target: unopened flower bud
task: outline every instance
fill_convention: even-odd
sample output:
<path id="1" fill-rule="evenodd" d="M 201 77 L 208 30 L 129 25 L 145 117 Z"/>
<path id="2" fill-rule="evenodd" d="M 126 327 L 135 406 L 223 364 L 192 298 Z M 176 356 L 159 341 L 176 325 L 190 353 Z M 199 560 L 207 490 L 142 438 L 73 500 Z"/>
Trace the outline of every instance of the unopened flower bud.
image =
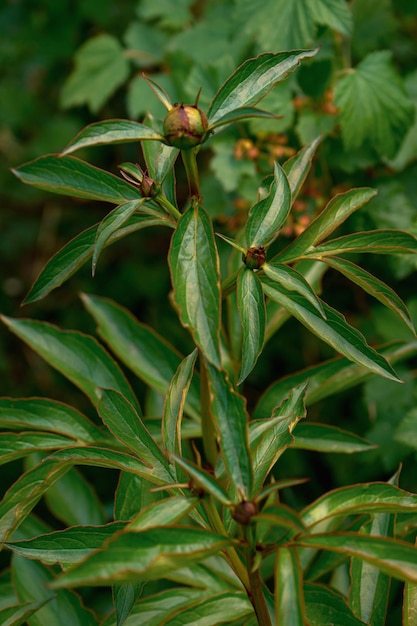
<path id="1" fill-rule="evenodd" d="M 139 184 L 139 188 L 142 196 L 145 197 L 151 197 L 155 194 L 156 188 L 155 181 L 152 179 L 144 172 L 143 175 L 141 182 Z"/>
<path id="2" fill-rule="evenodd" d="M 184 150 L 194 147 L 202 143 L 206 139 L 208 122 L 204 113 L 195 105 L 176 104 L 168 113 L 165 118 L 163 126 L 164 136 L 169 144 L 179 149 Z"/>
<path id="3" fill-rule="evenodd" d="M 243 525 L 249 525 L 252 517 L 258 513 L 258 507 L 256 502 L 252 501 L 248 501 L 244 500 L 235 506 L 232 513 L 232 517 L 239 523 Z"/>
<path id="4" fill-rule="evenodd" d="M 128 163 L 121 165 L 121 174 L 130 183 L 138 187 L 142 196 L 146 198 L 152 197 L 158 193 L 160 188 L 159 184 L 148 176 L 147 172 L 142 170 L 141 166 Z"/>
<path id="5" fill-rule="evenodd" d="M 256 270 L 260 268 L 265 262 L 266 258 L 266 252 L 264 246 L 255 246 L 247 249 L 245 254 L 242 255 L 243 261 L 248 268 L 252 270 Z"/>

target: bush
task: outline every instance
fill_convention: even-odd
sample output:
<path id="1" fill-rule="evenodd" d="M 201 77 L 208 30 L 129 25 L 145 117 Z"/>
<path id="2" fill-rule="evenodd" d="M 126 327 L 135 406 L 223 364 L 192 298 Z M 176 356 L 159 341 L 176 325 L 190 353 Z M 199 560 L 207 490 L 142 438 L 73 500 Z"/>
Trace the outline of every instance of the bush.
<path id="1" fill-rule="evenodd" d="M 389 255 L 397 275 L 409 276 L 417 246 L 406 216 L 401 231 L 374 206 L 375 191 L 366 185 L 347 190 L 346 180 L 328 202 L 310 174 L 321 140 L 315 132 L 305 147 L 296 150 L 266 129 L 281 123 L 267 110 L 277 89 L 282 96 L 302 61 L 297 81 L 313 98 L 299 116 L 300 127 L 309 116 L 332 119 L 321 158 L 340 168 L 336 155 L 349 155 L 346 171 L 394 157 L 412 120 L 413 109 L 385 52 L 372 53 L 355 69 L 336 74 L 334 109 L 327 88 L 326 57 L 316 49 L 261 53 L 241 63 L 206 100 L 196 92 L 182 104 L 152 77 L 140 77 L 167 112 L 164 122 L 150 115 L 142 123 L 117 118 L 93 123 L 78 134 L 60 155 L 47 155 L 14 169 L 19 179 L 43 190 L 116 205 L 103 219 L 71 240 L 46 264 L 25 300 L 28 305 L 49 295 L 91 259 L 94 275 L 107 247 L 133 233 L 158 233 L 162 254 L 144 257 L 137 288 L 169 275 L 172 291 L 159 287 L 157 323 L 144 323 L 110 298 L 83 293 L 81 299 L 88 314 L 97 326 L 99 338 L 36 320 L 2 316 L 8 329 L 80 390 L 95 410 L 49 398 L 1 399 L 2 463 L 24 459 L 24 471 L 0 502 L 1 538 L 12 559 L 1 580 L 3 601 L 0 612 L 4 623 L 53 624 L 58 620 L 74 624 L 208 624 L 382 624 L 399 610 L 398 581 L 403 583 L 403 623 L 412 623 L 417 572 L 414 542 L 417 496 L 399 487 L 398 462 L 414 444 L 413 379 L 405 365 L 416 353 L 415 331 L 409 309 L 392 288 L 374 274 L 363 254 Z M 354 405 L 353 389 L 365 384 L 365 405 L 398 412 L 395 449 L 375 451 L 374 442 L 349 430 L 350 416 L 327 418 L 341 393 Z M 84 73 L 98 49 L 114 52 L 88 102 L 96 111 L 117 86 L 104 77 L 105 71 L 122 85 L 128 73 L 113 70 L 123 56 L 114 38 L 103 34 L 84 46 L 62 96 L 66 105 L 83 101 L 73 85 L 86 85 Z M 375 350 L 346 316 L 355 317 L 343 292 L 347 284 L 377 300 L 381 337 L 390 329 L 392 342 Z M 142 163 L 123 162 L 120 177 L 72 155 L 98 145 L 141 142 Z M 267 16 L 274 3 L 256 13 L 243 1 L 242 43 L 268 41 Z M 352 16 L 343 2 L 336 14 L 317 3 L 303 34 L 320 24 L 347 34 Z M 177 44 L 191 51 L 192 36 L 203 39 L 215 22 L 215 2 L 194 28 L 168 38 L 162 49 L 167 56 Z M 323 282 L 338 274 L 346 281 L 328 305 L 320 296 Z M 177 27 L 143 1 L 140 9 L 143 20 L 159 20 L 158 33 Z M 191 58 L 182 68 L 201 77 L 200 60 Z M 234 129 L 247 119 L 253 137 L 237 137 Z M 191 3 L 184 2 L 175 17 L 182 25 Z M 374 467 L 350 460 L 352 454 L 373 459 Z M 314 113 L 314 96 L 328 109 Z M 400 334 L 391 319 L 399 319 L 406 329 Z M 221 73 L 206 67 L 207 76 L 219 78 Z M 400 374 L 404 378 L 406 393 L 399 391 Z M 284 367 L 287 375 L 276 376 L 275 369 Z M 327 346 L 311 341 L 310 332 Z M 392 579 L 393 600 L 387 603 Z M 166 313 L 167 296 L 173 309 Z M 373 102 L 372 116 L 365 104 Z"/>

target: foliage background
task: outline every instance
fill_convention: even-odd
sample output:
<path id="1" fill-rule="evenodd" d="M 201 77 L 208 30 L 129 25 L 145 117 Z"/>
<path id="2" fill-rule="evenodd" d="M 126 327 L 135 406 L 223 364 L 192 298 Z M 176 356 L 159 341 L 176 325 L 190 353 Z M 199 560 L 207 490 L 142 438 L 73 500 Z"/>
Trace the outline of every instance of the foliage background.
<path id="1" fill-rule="evenodd" d="M 322 48 L 315 61 L 268 95 L 268 107 L 284 117 L 274 122 L 254 121 L 219 134 L 211 148 L 199 154 L 204 167 L 203 190 L 206 203 L 226 233 L 240 222 L 273 158 L 283 159 L 322 132 L 322 145 L 304 196 L 286 231 L 289 237 L 304 226 L 336 191 L 366 184 L 378 189 L 378 196 L 346 228 L 400 228 L 417 234 L 417 125 L 414 118 L 417 101 L 417 2 L 413 0 L 333 0 L 269 0 L 259 3 L 247 0 L 177 0 L 175 13 L 169 0 L 90 0 L 76 3 L 65 1 L 6 0 L 0 11 L 0 64 L 3 74 L 0 86 L 0 153 L 4 165 L 0 172 L 2 243 L 0 247 L 0 310 L 7 315 L 34 317 L 93 333 L 95 328 L 78 301 L 79 290 L 112 297 L 163 334 L 167 334 L 186 354 L 188 337 L 175 326 L 175 318 L 166 305 L 169 277 L 163 260 L 169 240 L 151 229 L 105 251 L 93 281 L 87 266 L 48 299 L 19 310 L 19 304 L 46 260 L 75 234 L 104 217 L 106 208 L 99 204 L 57 197 L 23 186 L 7 169 L 45 153 L 58 151 L 88 122 L 119 117 L 141 120 L 147 111 L 157 116 L 163 112 L 140 75 L 144 70 L 181 101 L 192 101 L 202 85 L 200 104 L 204 107 L 223 78 L 245 58 L 258 53 L 318 45 Z M 387 480 L 403 462 L 401 486 L 416 492 L 417 408 L 416 361 L 399 367 L 404 386 L 374 377 L 361 388 L 313 405 L 308 416 L 348 428 L 380 445 L 374 452 L 353 456 L 319 455 L 288 451 L 283 475 L 312 477 L 305 492 L 310 500 L 330 488 L 364 480 Z M 88 415 L 93 415 L 86 399 L 1 328 L 0 357 L 0 396 L 44 395 L 76 404 Z M 268 347 L 248 382 L 248 394 L 253 403 L 270 381 L 334 355 L 329 349 L 301 328 L 295 320 Z M 410 335 L 406 326 L 331 271 L 323 278 L 324 299 L 344 312 L 374 346 Z M 415 264 L 405 256 L 388 261 L 382 256 L 360 261 L 404 298 L 417 324 L 417 296 L 415 290 Z M 87 154 L 90 162 L 117 172 L 121 162 L 142 160 L 131 145 L 95 149 Z M 158 411 L 158 397 L 143 398 L 147 415 Z M 369 67 L 379 77 L 374 85 L 366 79 Z M 20 469 L 11 464 L 7 484 Z M 95 487 L 106 497 L 105 488 L 94 476 Z M 355 77 L 342 71 L 351 66 L 358 69 Z M 382 127 L 375 123 L 379 115 L 388 121 Z M 303 498 L 303 488 L 297 489 L 297 497 Z M 184 183 L 179 171 L 179 188 Z"/>

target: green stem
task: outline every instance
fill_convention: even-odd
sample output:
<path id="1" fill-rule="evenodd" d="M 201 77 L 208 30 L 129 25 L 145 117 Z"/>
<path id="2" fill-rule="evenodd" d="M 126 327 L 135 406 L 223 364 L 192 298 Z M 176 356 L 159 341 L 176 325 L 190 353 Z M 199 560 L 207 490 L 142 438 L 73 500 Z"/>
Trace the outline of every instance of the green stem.
<path id="1" fill-rule="evenodd" d="M 249 596 L 251 596 L 250 581 L 245 567 L 234 548 L 229 547 L 224 550 L 228 561 L 233 570 L 240 580 L 245 588 Z M 206 510 L 212 524 L 214 530 L 221 535 L 227 536 L 227 534 L 215 504 L 212 498 L 209 498 L 206 503 Z"/>
<path id="2" fill-rule="evenodd" d="M 186 150 L 181 150 L 181 154 L 185 169 L 189 186 L 189 190 L 191 201 L 194 197 L 199 203 L 201 200 L 201 194 L 200 189 L 199 174 L 197 166 L 196 157 L 196 153 L 194 149 L 190 149 Z"/>
<path id="3" fill-rule="evenodd" d="M 154 198 L 158 204 L 172 216 L 177 221 L 181 218 L 181 214 L 178 210 L 166 197 L 161 194 L 157 194 Z"/>
<path id="4" fill-rule="evenodd" d="M 204 357 L 200 351 L 200 401 L 201 419 L 202 437 L 204 450 L 207 462 L 214 468 L 216 464 L 218 455 L 215 433 L 216 432 L 210 407 L 211 405 L 209 387 L 207 365 Z"/>
<path id="5" fill-rule="evenodd" d="M 253 526 L 243 526 L 245 541 L 247 545 L 246 554 L 246 559 L 247 571 L 249 575 L 250 591 L 249 597 L 255 610 L 259 626 L 272 626 L 271 619 L 262 585 L 262 580 L 260 575 L 259 564 L 255 560 L 256 551 L 255 546 L 256 545 L 255 530 Z"/>
<path id="6" fill-rule="evenodd" d="M 259 626 L 272 626 L 272 624 L 268 608 L 262 587 L 262 582 L 259 573 L 259 568 L 252 572 L 252 567 L 248 567 L 249 574 L 249 578 L 251 590 L 251 599 L 258 620 Z"/>

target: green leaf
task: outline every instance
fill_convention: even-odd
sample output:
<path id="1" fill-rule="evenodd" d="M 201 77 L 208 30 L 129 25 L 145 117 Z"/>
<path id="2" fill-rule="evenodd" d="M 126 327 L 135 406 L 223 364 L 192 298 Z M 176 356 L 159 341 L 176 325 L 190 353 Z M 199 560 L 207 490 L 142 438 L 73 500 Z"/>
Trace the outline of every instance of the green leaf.
<path id="1" fill-rule="evenodd" d="M 311 626 L 323 626 L 323 624 L 332 624 L 332 626 L 364 626 L 364 623 L 355 616 L 343 597 L 335 592 L 331 589 L 322 585 L 308 583 L 304 585 L 304 595 L 306 606 L 306 611 L 307 623 Z"/>
<path id="2" fill-rule="evenodd" d="M 87 104 L 92 112 L 96 113 L 116 90 L 121 85 L 125 82 L 129 74 L 129 62 L 122 47 L 116 38 L 108 34 L 100 34 L 84 43 L 75 54 L 75 68 L 68 78 L 61 93 L 61 104 L 65 108 Z"/>
<path id="3" fill-rule="evenodd" d="M 97 232 L 99 225 L 95 225 L 78 235 L 67 244 L 50 259 L 34 283 L 29 293 L 24 300 L 24 304 L 28 304 L 44 297 L 62 284 L 69 278 L 92 256 Z M 132 216 L 128 221 L 125 227 L 114 233 L 106 243 L 108 245 L 129 234 L 148 226 L 168 224 L 170 223 L 150 215 L 141 214 Z"/>
<path id="4" fill-rule="evenodd" d="M 188 24 L 193 23 L 191 28 L 181 26 L 181 32 L 177 32 L 170 40 L 168 48 L 170 54 L 176 58 L 185 58 L 189 60 L 182 71 L 181 77 L 182 82 L 181 87 L 190 93 L 188 82 L 190 71 L 190 61 L 192 61 L 191 67 L 196 64 L 203 67 L 207 73 L 214 74 L 210 82 L 218 86 L 219 80 L 224 78 L 231 69 L 235 68 L 240 59 L 243 52 L 242 48 L 234 49 L 231 39 L 232 31 L 232 20 L 236 10 L 234 6 L 229 4 L 223 4 L 218 11 L 209 12 L 195 21 L 191 18 Z M 192 98 L 194 98 L 196 91 L 192 91 Z M 201 85 L 199 81 L 197 90 Z M 181 78 L 178 72 L 178 79 Z"/>
<path id="5" fill-rule="evenodd" d="M 194 589 L 187 587 L 179 587 L 164 590 L 159 593 L 142 598 L 137 601 L 130 614 L 130 625 L 139 623 L 143 623 L 147 626 L 160 626 L 163 621 L 170 615 L 176 613 L 182 606 L 186 607 L 202 597 L 207 597 L 207 591 L 202 589 Z M 101 626 L 119 626 L 113 614 L 103 622 Z"/>
<path id="6" fill-rule="evenodd" d="M 92 525 L 85 525 L 52 532 L 26 540 L 8 542 L 4 545 L 17 554 L 23 557 L 40 561 L 46 565 L 60 564 L 64 569 L 83 560 L 92 552 L 102 547 L 106 541 L 125 528 L 126 524 L 122 522 L 113 522 L 102 526 Z"/>
<path id="7" fill-rule="evenodd" d="M 74 440 L 58 435 L 46 433 L 29 433 L 22 432 L 18 433 L 0 433 L 0 465 L 28 455 L 35 451 L 42 450 L 51 450 L 64 447 L 72 447 L 74 444 Z"/>
<path id="8" fill-rule="evenodd" d="M 250 136 L 265 136 L 287 132 L 293 127 L 295 121 L 294 92 L 294 87 L 295 81 L 291 78 L 278 84 L 262 99 L 262 108 L 268 111 L 279 112 L 280 115 L 270 119 L 251 119 L 248 124 L 248 131 Z"/>
<path id="9" fill-rule="evenodd" d="M 303 591 L 303 576 L 299 561 L 295 550 L 283 546 L 278 549 L 275 564 L 275 614 L 276 624 L 283 625 L 288 623 L 292 626 L 304 626 L 306 620 Z"/>
<path id="10" fill-rule="evenodd" d="M 46 533 L 50 531 L 50 526 L 43 521 L 36 515 L 31 513 L 25 519 L 17 530 L 12 533 L 11 540 L 15 541 L 20 540 L 31 538 L 38 535 Z M 43 457 L 43 455 L 37 454 L 33 457 Z M 31 457 L 30 462 L 33 461 Z M 29 465 L 26 462 L 25 465 Z"/>
<path id="11" fill-rule="evenodd" d="M 144 464 L 138 459 L 129 454 L 111 449 L 99 447 L 87 447 L 64 449 L 56 452 L 49 456 L 48 460 L 61 463 L 59 464 L 82 465 L 120 470 L 134 473 L 148 480 L 154 484 L 160 485 L 161 481 L 148 465 Z"/>
<path id="12" fill-rule="evenodd" d="M 327 257 L 325 262 L 331 267 L 334 268 L 390 309 L 397 314 L 415 336 L 416 332 L 410 314 L 404 302 L 399 297 L 390 287 L 368 272 L 357 265 L 344 259 L 335 257 Z"/>
<path id="13" fill-rule="evenodd" d="M 304 402 L 306 382 L 291 390 L 288 397 L 280 405 L 273 409 L 272 417 L 269 413 L 265 419 L 250 422 L 249 431 L 250 448 L 253 460 L 254 482 L 253 488 L 254 494 L 259 491 L 272 468 L 286 448 L 293 442 L 292 432 L 297 422 L 305 416 L 306 412 Z"/>
<path id="14" fill-rule="evenodd" d="M 83 294 L 82 299 L 87 310 L 93 317 L 98 325 L 99 334 L 120 360 L 148 385 L 160 393 L 165 395 L 178 367 L 181 361 L 181 357 L 169 343 L 148 326 L 139 322 L 130 312 L 109 300 L 95 296 Z M 200 413 L 199 390 L 197 382 L 193 379 L 191 383 L 185 406 L 187 412 L 198 420 Z"/>
<path id="15" fill-rule="evenodd" d="M 169 172 L 173 171 L 173 166 L 180 151 L 177 148 L 160 143 L 151 141 L 142 144 L 142 149 L 150 178 L 161 183 L 165 180 Z M 152 117 L 148 117 L 144 122 L 152 128 L 156 127 L 156 122 Z"/>
<path id="16" fill-rule="evenodd" d="M 48 568 L 39 563 L 14 555 L 12 562 L 13 581 L 19 598 L 22 602 L 35 600 L 47 602 L 44 606 L 30 618 L 30 626 L 55 626 L 59 624 L 67 624 L 73 626 L 98 626 L 93 613 L 84 608 L 79 596 L 72 591 L 64 590 L 57 592 L 51 590 L 48 586 L 53 579 L 53 574 Z"/>
<path id="17" fill-rule="evenodd" d="M 252 486 L 252 465 L 249 452 L 248 431 L 248 416 L 244 398 L 233 389 L 225 373 L 209 365 L 208 370 L 209 385 L 211 404 L 211 411 L 217 428 L 220 448 L 227 474 L 240 499 L 249 499 Z"/>
<path id="18" fill-rule="evenodd" d="M 341 453 L 347 454 L 366 451 L 376 447 L 375 445 L 354 434 L 336 427 L 317 423 L 306 423 L 304 422 L 297 425 L 294 434 L 293 448 L 311 450 L 318 452 Z"/>
<path id="19" fill-rule="evenodd" d="M 165 398 L 162 419 L 162 438 L 165 449 L 169 452 L 176 454 L 181 454 L 181 423 L 184 407 L 194 371 L 194 368 L 197 356 L 197 350 L 195 350 L 181 362 L 170 383 Z"/>
<path id="20" fill-rule="evenodd" d="M 268 195 L 257 202 L 250 210 L 245 232 L 246 242 L 248 247 L 269 246 L 277 237 L 280 229 L 287 218 L 291 204 L 291 192 L 287 178 L 283 170 L 278 163 L 274 163 L 274 179 L 271 185 Z"/>
<path id="21" fill-rule="evenodd" d="M 188 567 L 177 570 L 169 575 L 169 579 L 173 581 L 188 585 L 194 588 L 198 588 L 208 590 L 212 593 L 234 590 L 235 591 L 243 591 L 243 585 L 225 558 L 221 555 L 216 555 L 204 560 L 200 563 L 194 564 Z"/>
<path id="22" fill-rule="evenodd" d="M 383 626 L 385 622 L 390 588 L 390 578 L 373 566 L 364 561 L 353 558 L 351 562 L 351 585 L 349 591 L 349 603 L 355 613 L 365 622 L 371 626 Z M 394 514 L 386 513 L 374 514 L 371 521 L 363 525 L 361 532 L 367 535 L 394 537 Z"/>
<path id="23" fill-rule="evenodd" d="M 343 236 L 312 248 L 306 252 L 306 256 L 311 256 L 320 258 L 330 255 L 353 252 L 363 252 L 383 254 L 404 254 L 417 253 L 417 239 L 412 234 L 397 230 L 383 229 L 374 231 L 361 232 Z"/>
<path id="24" fill-rule="evenodd" d="M 150 86 L 151 82 L 149 78 L 138 72 L 134 75 L 127 85 L 126 104 L 127 115 L 131 119 L 143 119 L 145 115 L 154 117 L 160 121 L 163 119 L 167 112 L 166 103 L 171 99 L 166 93 L 170 93 L 176 101 L 178 90 L 173 80 L 173 74 L 165 72 L 163 65 L 158 64 L 159 70 L 153 65 L 152 70 L 153 82 L 157 81 L 159 87 L 163 89 L 166 102 L 161 103 L 155 89 L 151 89 L 157 97 L 155 98 L 151 93 Z M 156 40 L 149 29 L 153 27 L 148 23 L 141 26 L 153 40 L 154 45 Z M 161 49 L 160 52 L 161 60 L 165 55 L 165 50 Z M 157 34 L 161 32 L 158 25 L 154 30 Z M 137 49 L 131 53 L 136 57 Z M 162 130 L 161 126 L 155 130 Z M 150 142 L 145 142 L 149 145 Z"/>
<path id="25" fill-rule="evenodd" d="M 412 407 L 402 418 L 395 430 L 394 436 L 394 440 L 403 444 L 415 450 L 417 449 L 417 408 Z"/>
<path id="26" fill-rule="evenodd" d="M 138 514 L 132 519 L 127 528 L 128 531 L 137 530 L 143 530 L 154 527 L 171 525 L 182 519 L 199 503 L 199 498 L 181 495 L 177 495 L 155 502 L 140 510 Z"/>
<path id="27" fill-rule="evenodd" d="M 268 540 L 266 535 L 275 527 L 281 527 L 297 532 L 305 532 L 305 527 L 299 516 L 294 510 L 287 506 L 282 504 L 277 505 L 267 506 L 262 509 L 262 512 L 253 517 L 252 519 L 257 522 L 257 540 L 261 543 Z"/>
<path id="28" fill-rule="evenodd" d="M 322 138 L 318 136 L 311 144 L 303 148 L 295 155 L 283 164 L 283 169 L 287 177 L 291 192 L 292 203 L 297 196 L 310 170 L 313 158 Z"/>
<path id="29" fill-rule="evenodd" d="M 173 456 L 173 458 L 178 465 L 184 469 L 187 474 L 191 477 L 193 484 L 194 484 L 213 496 L 222 504 L 226 506 L 230 506 L 232 502 L 229 496 L 220 483 L 208 472 L 186 460 L 177 456 Z"/>
<path id="30" fill-rule="evenodd" d="M 326 137 L 334 135 L 337 122 L 337 117 L 321 111 L 313 110 L 307 107 L 299 113 L 295 130 L 299 140 L 303 144 L 309 143 L 318 136 Z M 313 64 L 313 68 L 317 73 L 315 80 L 310 73 L 309 80 L 314 84 L 318 85 L 322 82 L 321 75 L 321 64 L 317 63 L 317 70 Z M 325 82 L 321 85 L 325 88 Z M 315 97 L 322 97 L 322 93 L 321 95 Z M 343 159 L 340 154 L 341 161 Z M 308 67 L 307 73 L 310 69 Z M 330 67 L 331 61 L 329 60 Z"/>
<path id="31" fill-rule="evenodd" d="M 210 363 L 219 368 L 221 362 L 219 341 L 220 325 L 220 288 L 219 261 L 211 221 L 204 209 L 196 204 L 183 214 L 172 237 L 169 258 L 172 282 L 174 290 L 174 299 L 179 311 L 182 324 L 191 330 L 194 340 Z"/>
<path id="32" fill-rule="evenodd" d="M 241 384 L 246 378 L 254 367 L 263 347 L 265 328 L 265 305 L 263 291 L 259 280 L 255 273 L 249 269 L 245 268 L 239 274 L 237 282 L 237 303 L 242 326 L 243 338 L 242 356 L 238 384 Z"/>
<path id="33" fill-rule="evenodd" d="M 2 572 L 0 574 L 0 610 L 6 607 L 16 607 L 18 604 L 18 599 L 13 587 L 11 579 L 11 574 L 10 569 L 3 568 Z"/>
<path id="34" fill-rule="evenodd" d="M 0 539 L 5 540 L 16 529 L 30 512 L 49 487 L 69 470 L 69 466 L 60 465 L 52 461 L 44 461 L 43 463 L 23 474 L 20 477 L 9 489 L 0 503 Z"/>
<path id="35" fill-rule="evenodd" d="M 299 236 L 277 256 L 280 262 L 287 262 L 292 261 L 300 257 L 312 246 L 318 244 L 326 238 L 354 212 L 376 195 L 376 191 L 369 188 L 360 188 L 358 189 L 353 189 L 345 193 L 338 194 L 330 201 L 322 212 L 314 219 L 303 233 Z"/>
<path id="36" fill-rule="evenodd" d="M 406 582 L 404 591 L 403 608 L 403 626 L 413 626 L 414 623 L 417 617 L 417 583 Z"/>
<path id="37" fill-rule="evenodd" d="M 388 575 L 400 580 L 417 582 L 417 548 L 412 545 L 396 539 L 374 537 L 369 535 L 360 535 L 353 533 L 334 532 L 329 534 L 323 533 L 300 538 L 296 540 L 296 545 L 311 548 L 335 551 L 351 556 L 359 558 L 375 566 Z"/>
<path id="38" fill-rule="evenodd" d="M 87 481 L 82 474 L 72 467 L 68 472 L 52 485 L 49 488 L 45 495 L 45 500 L 48 508 L 54 516 L 65 524 L 73 526 L 83 524 L 104 524 L 105 520 L 103 506 L 93 488 Z"/>
<path id="39" fill-rule="evenodd" d="M 330 28 L 347 36 L 351 34 L 353 23 L 351 11 L 345 0 L 309 0 L 309 4 L 316 23 L 327 26 Z"/>
<path id="40" fill-rule="evenodd" d="M 379 513 L 383 512 L 392 513 L 405 512 L 414 513 L 417 508 L 417 495 L 405 491 L 388 483 L 374 483 L 361 484 L 340 488 L 327 493 L 305 508 L 301 516 L 306 526 L 311 527 L 329 518 L 338 515 L 362 514 L 374 512 Z"/>
<path id="41" fill-rule="evenodd" d="M 47 155 L 13 169 L 13 173 L 23 182 L 54 193 L 120 204 L 126 201 L 141 198 L 138 190 L 120 178 L 110 173 L 71 156 L 63 156 Z"/>
<path id="42" fill-rule="evenodd" d="M 120 474 L 114 501 L 114 518 L 120 520 L 130 520 L 136 515 L 138 511 L 150 504 L 163 497 L 162 492 L 155 492 L 151 491 L 153 484 L 136 474 L 124 472 Z"/>
<path id="43" fill-rule="evenodd" d="M 310 285 L 301 273 L 291 267 L 281 263 L 272 262 L 270 263 L 264 263 L 262 269 L 267 277 L 290 291 L 294 291 L 305 297 L 317 310 L 325 319 L 325 315 L 322 304 Z"/>
<path id="44" fill-rule="evenodd" d="M 413 105 L 406 93 L 399 77 L 393 67 L 391 51 L 380 50 L 372 53 L 365 57 L 355 69 L 350 69 L 337 81 L 335 89 L 335 104 L 340 110 L 340 119 L 344 146 L 347 151 L 362 148 L 365 144 L 369 144 L 376 150 L 378 154 L 390 157 L 394 156 L 414 118 L 415 110 Z"/>
<path id="45" fill-rule="evenodd" d="M 255 180 L 256 174 L 256 168 L 254 162 L 247 159 L 237 160 L 234 154 L 234 148 L 235 142 L 227 137 L 222 137 L 222 141 L 213 142 L 212 146 L 213 156 L 210 162 L 210 169 L 214 175 L 214 182 L 218 182 L 221 187 L 219 191 L 230 192 L 237 191 L 243 180 L 248 179 Z M 222 206 L 218 207 L 217 202 L 212 204 L 218 213 L 223 212 Z"/>
<path id="46" fill-rule="evenodd" d="M 134 584 L 126 583 L 125 584 L 113 586 L 112 590 L 113 596 L 113 605 L 114 603 L 117 622 L 117 626 L 124 624 L 137 600 L 140 596 L 144 587 L 144 583 L 138 583 Z"/>
<path id="47" fill-rule="evenodd" d="M 178 0 L 175 13 L 172 10 L 172 5 L 170 0 L 160 0 L 156 3 L 152 0 L 143 0 L 138 7 L 137 13 L 140 18 L 147 22 L 157 19 L 161 28 L 169 30 L 176 30 L 183 27 L 188 24 L 192 14 L 190 8 L 193 0 Z"/>
<path id="48" fill-rule="evenodd" d="M 0 623 L 4 626 L 23 626 L 30 623 L 29 619 L 49 600 L 44 600 L 37 602 L 29 602 L 8 607 L 0 610 Z"/>
<path id="49" fill-rule="evenodd" d="M 158 580 L 172 571 L 199 561 L 222 550 L 230 544 L 231 540 L 225 537 L 194 527 L 178 526 L 180 527 L 161 527 L 149 529 L 138 532 L 122 532 L 106 544 L 106 548 L 93 554 L 79 564 L 58 577 L 50 586 L 55 589 L 71 586 L 83 586 L 90 585 L 97 586 L 145 580 Z"/>
<path id="50" fill-rule="evenodd" d="M 261 397 L 253 413 L 253 417 L 257 418 L 270 414 L 274 406 L 279 404 L 293 387 L 303 382 L 309 381 L 306 397 L 307 407 L 322 399 L 361 384 L 374 375 L 367 368 L 353 364 L 346 359 L 339 357 L 301 371 L 283 378 L 272 384 Z M 392 364 L 410 357 L 417 352 L 417 341 L 406 344 L 395 344 L 381 349 L 381 354 Z"/>
<path id="51" fill-rule="evenodd" d="M 15 430 L 35 430 L 48 431 L 59 434 L 72 439 L 79 443 L 94 443 L 107 440 L 107 436 L 103 435 L 99 429 L 83 415 L 73 408 L 58 401 L 38 398 L 22 399 L 14 399 L 0 398 L 0 426 Z"/>
<path id="52" fill-rule="evenodd" d="M 255 37 L 258 49 L 281 50 L 293 50 L 313 43 L 315 34 L 314 16 L 311 6 L 311 0 L 293 0 L 289 2 L 285 0 L 266 0 L 260 5 L 254 3 L 249 0 L 239 0 L 239 16 L 237 22 L 237 28 L 246 38 Z M 292 28 L 276 28 L 276 24 L 290 24 Z"/>
<path id="53" fill-rule="evenodd" d="M 415 118 L 413 124 L 407 133 L 398 151 L 392 160 L 390 158 L 389 167 L 399 172 L 403 171 L 409 164 L 413 163 L 417 149 L 417 119 Z M 417 107 L 417 71 L 408 73 L 404 80 L 404 86 L 415 107 Z"/>
<path id="54" fill-rule="evenodd" d="M 293 0 L 289 3 L 284 0 L 265 0 L 260 7 L 249 0 L 239 0 L 239 15 L 236 26 L 237 30 L 245 36 L 255 38 L 258 49 L 281 50 L 290 50 L 312 44 L 316 36 L 316 24 L 324 25 L 345 35 L 349 35 L 352 29 L 352 19 L 350 10 L 345 0 Z M 276 30 L 276 23 L 291 24 L 291 28 Z"/>
<path id="55" fill-rule="evenodd" d="M 100 388 L 111 388 L 119 391 L 136 406 L 137 401 L 130 386 L 120 368 L 101 345 L 93 337 L 74 331 L 62 330 L 55 326 L 34 320 L 14 319 L 1 316 L 2 320 L 12 332 L 28 345 L 48 363 L 72 382 L 84 392 L 95 406 L 100 401 Z"/>
<path id="56" fill-rule="evenodd" d="M 289 73 L 297 68 L 301 60 L 314 56 L 318 50 L 296 50 L 291 52 L 285 52 L 274 54 L 268 53 L 262 54 L 255 58 L 245 61 L 222 85 L 212 100 L 207 114 L 210 126 L 230 112 L 238 108 L 255 104 L 271 90 L 273 86 L 285 78 Z"/>
<path id="57" fill-rule="evenodd" d="M 345 319 L 338 311 L 323 303 L 326 319 L 319 315 L 315 308 L 299 294 L 287 291 L 283 288 L 265 278 L 262 278 L 264 292 L 286 309 L 313 333 L 330 345 L 337 351 L 354 362 L 364 366 L 373 372 L 392 380 L 399 381 L 398 377 L 385 358 L 368 345 L 360 332 L 348 324 Z"/>
<path id="58" fill-rule="evenodd" d="M 131 142 L 145 140 L 152 140 L 163 141 L 164 137 L 153 129 L 143 124 L 133 121 L 119 119 L 121 120 L 108 120 L 91 124 L 82 130 L 67 146 L 62 152 L 63 155 L 71 153 L 83 147 L 116 143 Z"/>
<path id="59" fill-rule="evenodd" d="M 154 93 L 158 99 L 168 111 L 172 109 L 174 105 L 173 104 L 168 94 L 163 87 L 154 80 L 144 74 L 142 75 L 148 86 Z"/>
<path id="60" fill-rule="evenodd" d="M 129 54 L 134 61 L 139 67 L 153 67 L 163 63 L 164 57 L 164 49 L 167 39 L 167 34 L 159 28 L 159 24 L 154 26 L 144 20 L 136 21 L 129 21 L 129 25 L 123 37 L 125 43 Z M 135 14 L 140 15 L 139 6 Z"/>
<path id="61" fill-rule="evenodd" d="M 165 626 L 190 626 L 193 624 L 198 624 L 198 626 L 217 626 L 223 624 L 229 625 L 254 614 L 253 607 L 248 598 L 246 593 L 233 591 L 217 594 L 193 603 L 188 607 L 177 610 L 173 616 L 165 621 Z"/>
<path id="62" fill-rule="evenodd" d="M 125 224 L 134 213 L 138 211 L 145 201 L 145 197 L 137 200 L 131 201 L 118 206 L 105 217 L 100 223 L 97 229 L 94 243 L 92 263 L 92 274 L 94 276 L 99 255 L 104 247 L 112 236 Z"/>
<path id="63" fill-rule="evenodd" d="M 281 116 L 275 115 L 267 111 L 254 107 L 241 107 L 231 111 L 226 114 L 215 123 L 209 126 L 210 129 L 212 129 L 223 126 L 228 125 L 234 122 L 251 118 L 276 119 Z"/>
<path id="64" fill-rule="evenodd" d="M 174 479 L 164 455 L 150 434 L 137 410 L 123 395 L 111 389 L 102 389 L 100 400 L 97 407 L 98 412 L 104 423 L 114 436 L 145 463 L 152 467 L 154 473 L 160 480 L 169 482 Z"/>
<path id="65" fill-rule="evenodd" d="M 290 478 L 288 479 L 277 480 L 266 485 L 258 494 L 257 499 L 259 501 L 269 496 L 275 492 L 285 488 L 296 486 L 303 484 L 310 479 L 304 478 Z"/>

